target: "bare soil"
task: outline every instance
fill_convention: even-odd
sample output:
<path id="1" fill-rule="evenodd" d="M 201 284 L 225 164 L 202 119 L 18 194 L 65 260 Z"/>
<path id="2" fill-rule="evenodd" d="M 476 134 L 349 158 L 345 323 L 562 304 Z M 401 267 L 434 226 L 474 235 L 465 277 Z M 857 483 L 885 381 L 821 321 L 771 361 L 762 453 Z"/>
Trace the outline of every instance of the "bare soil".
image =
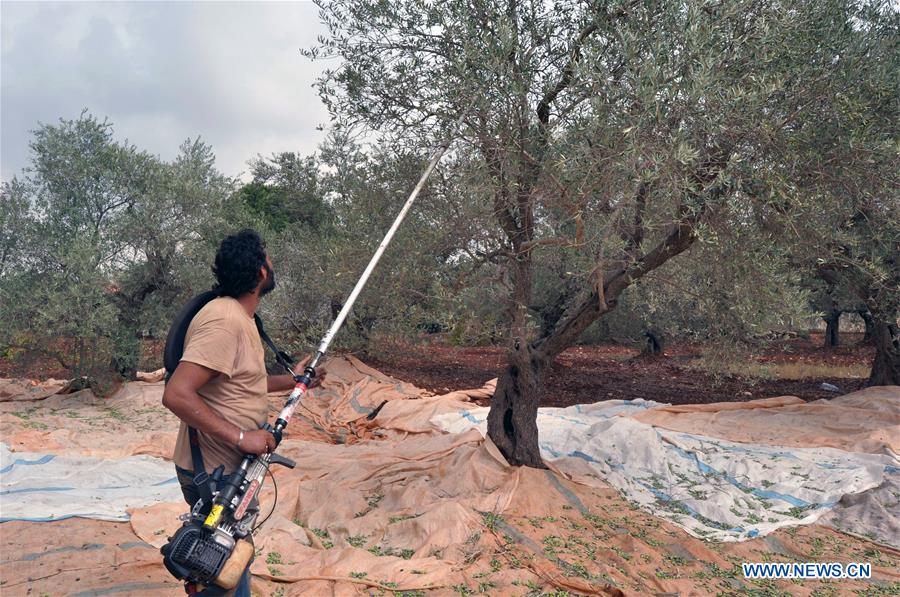
<path id="1" fill-rule="evenodd" d="M 647 356 L 632 348 L 618 345 L 573 346 L 560 355 L 549 373 L 542 405 L 561 407 L 610 399 L 644 399 L 675 404 L 739 401 L 783 395 L 793 395 L 808 400 L 835 397 L 836 393 L 820 388 L 823 382 L 837 386 L 843 394 L 865 387 L 865 379 L 828 376 L 803 379 L 762 379 L 758 377 L 733 375 L 715 376 L 697 368 L 702 346 L 676 345 L 657 356 Z M 441 393 L 465 387 L 479 387 L 502 372 L 506 359 L 500 347 L 405 346 L 397 345 L 388 352 L 362 356 L 368 364 L 390 375 L 437 393 Z M 809 339 L 798 338 L 768 347 L 746 358 L 765 364 L 798 363 L 828 367 L 867 366 L 872 360 L 873 348 L 860 344 L 861 335 L 843 334 L 844 345 L 831 349 L 822 348 L 822 334 L 812 333 Z"/>
<path id="2" fill-rule="evenodd" d="M 842 394 L 861 389 L 865 384 L 865 378 L 848 378 L 839 374 L 828 375 L 829 368 L 855 367 L 866 370 L 874 355 L 872 347 L 860 343 L 861 334 L 842 333 L 842 346 L 824 349 L 822 334 L 813 331 L 808 338 L 798 338 L 770 344 L 749 355 L 741 355 L 741 362 L 769 365 L 789 365 L 806 366 L 825 375 L 801 379 L 769 379 L 751 375 L 714 375 L 700 368 L 701 346 L 685 344 L 673 345 L 657 356 L 648 356 L 633 348 L 615 344 L 572 347 L 558 357 L 548 376 L 542 405 L 561 407 L 610 399 L 644 399 L 675 404 L 739 401 L 790 394 L 808 400 L 834 397 L 838 394 L 820 388 L 823 382 L 837 386 Z M 457 389 L 479 387 L 502 372 L 506 360 L 501 347 L 459 347 L 436 343 L 418 344 L 380 343 L 376 353 L 358 355 L 368 364 L 388 374 L 435 393 L 444 393 Z M 38 354 L 19 354 L 13 359 L 0 359 L 0 376 L 39 379 L 71 377 L 71 373 L 54 360 Z M 161 367 L 161 342 L 146 344 L 142 364 L 145 371 Z"/>

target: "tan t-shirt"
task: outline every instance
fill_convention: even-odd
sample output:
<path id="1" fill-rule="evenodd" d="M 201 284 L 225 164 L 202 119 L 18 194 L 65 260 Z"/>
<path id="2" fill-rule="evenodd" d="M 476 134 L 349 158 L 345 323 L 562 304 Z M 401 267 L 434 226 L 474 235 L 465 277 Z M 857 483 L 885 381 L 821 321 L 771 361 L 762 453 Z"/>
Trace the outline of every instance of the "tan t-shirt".
<path id="1" fill-rule="evenodd" d="M 221 297 L 211 301 L 200 310 L 191 322 L 186 335 L 184 352 L 181 360 L 198 364 L 220 373 L 197 391 L 208 405 L 226 420 L 244 430 L 257 429 L 267 418 L 268 411 L 267 394 L 267 378 L 264 359 L 264 352 L 255 323 L 238 301 L 230 297 Z M 220 464 L 225 465 L 225 475 L 239 467 L 243 454 L 235 445 L 222 442 L 198 431 L 201 452 L 207 472 L 211 472 Z M 187 427 L 182 421 L 176 443 L 174 459 L 176 465 L 187 470 L 194 470 Z"/>

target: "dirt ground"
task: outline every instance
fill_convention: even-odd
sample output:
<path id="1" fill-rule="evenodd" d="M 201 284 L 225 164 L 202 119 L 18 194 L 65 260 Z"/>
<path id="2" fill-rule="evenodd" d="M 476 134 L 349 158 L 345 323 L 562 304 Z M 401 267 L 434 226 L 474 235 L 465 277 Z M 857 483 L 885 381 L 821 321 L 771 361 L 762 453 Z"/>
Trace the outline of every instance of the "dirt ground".
<path id="1" fill-rule="evenodd" d="M 286 597 L 304 595 L 426 595 L 417 588 L 392 591 L 397 585 L 383 580 L 389 566 L 408 571 L 411 579 L 425 578 L 427 571 L 452 567 L 453 578 L 427 595 L 538 595 L 617 594 L 608 587 L 619 587 L 629 595 L 789 595 L 900 594 L 900 551 L 817 524 L 780 529 L 770 535 L 734 544 L 703 541 L 637 507 L 611 487 L 587 486 L 537 470 L 523 469 L 507 483 L 517 491 L 501 517 L 481 508 L 473 518 L 473 533 L 459 540 L 463 550 L 455 561 L 442 562 L 451 554 L 399 555 L 381 550 L 380 543 L 357 545 L 350 541 L 375 531 L 363 526 L 378 517 L 389 534 L 402 525 L 425 525 L 430 514 L 420 514 L 420 494 L 412 490 L 413 511 L 398 497 L 405 487 L 434 487 L 434 469 L 456 478 L 440 490 L 452 490 L 469 478 L 495 479 L 494 471 L 474 466 L 482 461 L 439 449 L 425 450 L 440 460 L 417 469 L 403 453 L 414 439 L 403 439 L 380 453 L 395 464 L 359 468 L 363 485 L 353 491 L 367 496 L 371 487 L 395 486 L 396 493 L 382 492 L 374 503 L 359 496 L 361 510 L 350 501 L 322 499 L 335 494 L 327 478 L 344 474 L 350 465 L 336 466 L 299 443 L 288 456 L 298 459 L 303 476 L 294 478 L 308 493 L 283 493 L 278 516 L 293 533 L 332 538 L 297 547 L 298 555 L 287 557 L 282 531 L 263 534 L 253 584 L 258 595 Z M 0 595 L 181 595 L 183 589 L 160 566 L 158 550 L 148 540 L 166 536 L 164 530 L 136 534 L 135 524 L 75 518 L 46 523 L 15 521 L 0 524 Z M 566 405 L 615 398 L 641 398 L 680 403 L 737 400 L 792 393 L 808 400 L 833 395 L 816 388 L 825 380 L 848 392 L 862 386 L 865 379 L 755 380 L 734 375 L 716 385 L 714 378 L 698 369 L 697 347 L 677 346 L 662 356 L 649 358 L 622 346 L 574 347 L 561 356 L 548 381 L 547 405 Z M 7 439 L 29 439 L 28 451 L 69 448 L 122 450 L 125 437 L 141 443 L 127 454 L 171 454 L 175 422 L 154 397 L 127 396 L 114 403 L 99 399 L 81 407 L 63 429 L 52 417 L 71 417 L 73 412 L 46 401 L 10 403 L 0 409 Z M 380 358 L 364 357 L 368 365 L 433 392 L 478 387 L 502 370 L 502 350 L 494 348 L 431 347 L 391 346 Z M 744 580 L 739 563 L 752 562 L 870 562 L 873 566 L 873 581 L 832 581 Z M 818 371 L 869 363 L 871 348 L 851 345 L 825 351 L 819 336 L 757 353 L 752 359 L 758 363 L 805 364 Z M 331 576 L 301 577 L 292 566 L 329 568 Z M 0 364 L 0 375 L 21 375 L 22 362 Z M 336 446 L 326 450 L 365 450 L 368 442 Z M 348 558 L 365 558 L 356 569 L 342 563 Z M 432 515 L 446 527 L 446 514 L 436 510 Z M 50 377 L 35 368 L 25 372 L 32 377 Z M 291 432 L 301 429 L 302 415 L 296 415 Z M 340 517 L 331 512 L 337 505 L 348 512 Z M 273 403 L 273 414 L 281 406 L 280 398 Z M 133 438 L 135 428 L 145 436 Z M 66 378 L 66 371 L 51 372 Z"/>
<path id="2" fill-rule="evenodd" d="M 642 355 L 638 350 L 620 345 L 574 346 L 559 356 L 548 377 L 546 393 L 542 405 L 563 407 L 609 399 L 643 399 L 675 404 L 703 403 L 745 400 L 783 395 L 793 395 L 808 400 L 834 397 L 835 393 L 820 388 L 823 382 L 837 386 L 843 394 L 858 390 L 865 386 L 865 379 L 829 375 L 800 379 L 784 379 L 731 375 L 717 377 L 699 368 L 701 346 L 677 345 L 658 356 Z M 437 393 L 465 387 L 479 387 L 502 371 L 505 357 L 501 347 L 456 347 L 433 345 L 427 347 L 396 345 L 390 350 L 364 356 L 365 361 L 381 371 Z M 873 348 L 859 343 L 861 334 L 844 334 L 844 345 L 830 349 L 822 348 L 822 333 L 812 333 L 809 339 L 798 338 L 768 347 L 748 357 L 762 365 L 796 364 L 800 369 L 805 365 L 815 372 L 852 366 L 865 369 L 872 360 Z"/>
<path id="3" fill-rule="evenodd" d="M 741 355 L 736 362 L 754 361 L 757 366 L 794 365 L 803 377 L 806 367 L 811 377 L 790 379 L 759 375 L 715 375 L 702 368 L 702 346 L 680 344 L 668 347 L 662 355 L 648 356 L 633 348 L 616 344 L 572 347 L 559 356 L 550 372 L 542 405 L 562 407 L 611 399 L 643 399 L 675 404 L 739 401 L 783 395 L 794 395 L 806 400 L 829 398 L 837 394 L 820 388 L 823 382 L 837 386 L 843 394 L 865 387 L 865 377 L 847 377 L 846 370 L 850 368 L 867 373 L 874 354 L 872 346 L 861 344 L 861 333 L 842 333 L 842 346 L 824 349 L 822 332 L 811 332 L 808 338 L 798 338 L 772 344 L 749 355 Z M 387 374 L 438 394 L 461 388 L 477 388 L 500 373 L 506 361 L 501 347 L 460 347 L 434 343 L 425 344 L 383 343 L 370 353 L 357 355 L 372 366 Z M 31 355 L 10 360 L 0 359 L 0 377 L 41 379 L 70 377 L 70 373 L 56 362 L 40 355 Z M 142 364 L 146 371 L 162 367 L 162 343 L 147 343 Z M 731 368 L 741 370 L 739 363 Z"/>

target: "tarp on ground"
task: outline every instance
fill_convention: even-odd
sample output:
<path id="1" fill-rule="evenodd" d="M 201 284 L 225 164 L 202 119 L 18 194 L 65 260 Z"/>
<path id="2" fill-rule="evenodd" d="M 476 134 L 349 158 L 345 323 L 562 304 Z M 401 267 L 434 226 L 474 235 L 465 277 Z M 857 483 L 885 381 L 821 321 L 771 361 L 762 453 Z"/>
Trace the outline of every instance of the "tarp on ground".
<path id="1" fill-rule="evenodd" d="M 66 380 L 49 379 L 41 382 L 30 380 L 0 378 L 0 402 L 10 401 L 15 400 L 20 402 L 32 400 L 41 400 L 49 396 L 59 393 L 68 387 L 70 381 Z"/>
<path id="2" fill-rule="evenodd" d="M 43 522 L 74 517 L 125 521 L 129 519 L 127 509 L 182 499 L 181 491 L 171 462 L 148 456 L 131 456 L 119 459 L 107 459 L 85 456 L 29 452 L 10 452 L 5 442 L 0 445 L 0 522 L 15 520 Z"/>
<path id="3" fill-rule="evenodd" d="M 854 452 L 900 454 L 900 386 L 878 386 L 826 400 L 806 402 L 797 397 L 787 396 L 752 401 L 688 405 L 661 405 L 634 416 L 636 420 L 670 430 L 711 436 L 739 442 L 798 447 L 831 447 Z"/>
<path id="4" fill-rule="evenodd" d="M 594 474 L 622 492 L 624 496 L 654 514 L 671 521 L 696 536 L 721 541 L 743 540 L 767 534 L 780 527 L 812 523 L 833 508 L 844 496 L 860 493 L 884 484 L 886 474 L 896 470 L 900 464 L 894 456 L 848 452 L 831 448 L 804 448 L 738 443 L 706 435 L 670 431 L 641 422 L 639 413 L 658 404 L 640 401 L 612 401 L 562 408 L 540 408 L 538 414 L 541 455 L 565 473 L 576 475 Z M 464 432 L 474 428 L 485 434 L 488 407 L 435 416 L 431 421 L 449 432 Z M 900 543 L 900 537 L 881 537 L 882 542 Z M 865 533 L 879 533 L 879 528 L 869 528 Z"/>
<path id="5" fill-rule="evenodd" d="M 331 359 L 323 388 L 312 391 L 293 419 L 281 451 L 299 463 L 294 471 L 275 467 L 279 501 L 257 537 L 258 556 L 253 565 L 255 590 L 265 595 L 355 594 L 433 589 L 438 594 L 516 594 L 555 587 L 582 594 L 615 593 L 618 588 L 641 594 L 682 591 L 706 594 L 755 588 L 733 576 L 734 562 L 778 557 L 800 562 L 825 556 L 833 561 L 872 561 L 877 586 L 889 590 L 900 580 L 900 553 L 817 525 L 796 526 L 788 533 L 778 529 L 770 536 L 719 545 L 700 540 L 653 513 L 657 501 L 645 508 L 627 500 L 599 474 L 597 465 L 578 455 L 551 459 L 549 471 L 509 467 L 492 444 L 472 429 L 447 434 L 429 420 L 452 416 L 471 426 L 480 413 L 468 399 L 491 391 L 491 387 L 435 398 L 351 359 Z M 174 530 L 186 506 L 178 499 L 130 509 L 127 530 L 122 523 L 75 519 L 49 523 L 6 522 L 2 525 L 4 547 L 0 575 L 5 587 L 27 587 L 38 593 L 65 586 L 86 594 L 182 594 L 176 583 L 169 584 L 155 548 Z M 178 421 L 160 406 L 162 384 L 134 383 L 104 401 L 87 391 L 40 400 L 0 402 L 0 432 L 14 451 L 51 451 L 58 455 L 121 459 L 137 454 L 170 456 Z M 582 406 L 563 428 L 575 437 L 593 424 L 608 430 L 621 420 L 659 431 L 631 418 L 659 405 L 634 401 L 607 404 L 604 419 L 591 421 L 592 407 Z M 82 553 L 98 572 L 88 575 L 71 560 Z M 273 484 L 267 480 L 262 501 L 263 514 L 273 503 Z M 386 399 L 388 403 L 373 422 L 364 417 Z M 281 407 L 282 397 L 271 396 L 272 415 Z M 874 481 L 880 461 L 863 471 Z M 672 459 L 683 457 L 663 446 L 660 450 Z M 848 582 L 848 591 L 874 585 Z M 685 442 L 674 445 L 684 451 L 699 449 Z M 647 481 L 646 471 L 637 471 L 634 479 Z M 792 590 L 797 587 L 785 581 L 776 587 Z"/>

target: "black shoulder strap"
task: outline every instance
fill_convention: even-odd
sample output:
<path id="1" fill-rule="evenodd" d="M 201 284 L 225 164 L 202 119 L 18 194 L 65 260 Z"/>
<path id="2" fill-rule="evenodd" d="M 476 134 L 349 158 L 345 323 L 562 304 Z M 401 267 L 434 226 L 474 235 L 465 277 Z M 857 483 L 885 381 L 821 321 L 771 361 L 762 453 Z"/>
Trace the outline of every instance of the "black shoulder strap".
<path id="1" fill-rule="evenodd" d="M 199 435 L 195 428 L 188 426 L 189 442 L 191 451 L 194 477 L 193 481 L 205 505 L 212 504 L 212 491 L 209 481 L 209 476 L 205 468 L 199 443 Z"/>
<path id="2" fill-rule="evenodd" d="M 259 335 L 265 344 L 271 349 L 275 356 L 276 360 L 285 370 L 294 375 L 292 370 L 294 362 L 294 359 L 284 351 L 280 351 L 265 331 L 263 325 L 262 321 L 258 314 L 254 314 L 254 318 Z"/>

